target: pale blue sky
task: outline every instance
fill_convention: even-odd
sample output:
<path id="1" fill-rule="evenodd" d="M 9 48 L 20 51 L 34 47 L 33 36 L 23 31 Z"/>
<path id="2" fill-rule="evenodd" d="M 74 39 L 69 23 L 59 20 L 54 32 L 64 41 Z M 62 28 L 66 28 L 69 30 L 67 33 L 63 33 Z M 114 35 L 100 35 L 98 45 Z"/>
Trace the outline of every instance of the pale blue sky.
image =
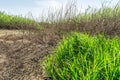
<path id="1" fill-rule="evenodd" d="M 48 11 L 49 8 L 58 9 L 63 5 L 64 5 L 68 2 L 66 1 L 71 1 L 69 0 L 0 0 L 0 11 L 4 11 L 10 14 L 17 15 L 27 15 L 29 11 L 30 12 L 31 12 L 33 16 L 37 17 L 41 15 L 43 11 L 45 14 L 47 10 Z M 95 8 L 100 8 L 101 6 L 101 2 L 105 2 L 104 1 L 111 4 L 108 4 L 111 6 L 112 6 L 116 4 L 119 0 L 75 0 L 77 1 L 77 4 L 78 8 L 82 10 L 83 12 L 88 6 L 88 5 Z M 111 3 L 110 2 L 111 1 Z"/>

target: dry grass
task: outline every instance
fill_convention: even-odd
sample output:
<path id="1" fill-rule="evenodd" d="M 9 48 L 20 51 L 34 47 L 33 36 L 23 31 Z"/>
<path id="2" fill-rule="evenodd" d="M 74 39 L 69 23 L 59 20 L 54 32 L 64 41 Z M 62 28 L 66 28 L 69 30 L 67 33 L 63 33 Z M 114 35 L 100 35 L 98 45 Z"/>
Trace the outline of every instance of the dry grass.
<path id="1" fill-rule="evenodd" d="M 85 13 L 77 12 L 77 11 L 76 7 L 77 9 L 76 3 L 74 1 L 66 7 L 65 7 L 66 9 L 61 8 L 60 11 L 53 13 L 49 14 L 49 16 L 47 20 L 45 25 L 43 25 L 46 29 L 46 27 L 49 28 L 47 27 L 53 28 L 55 29 L 55 33 L 57 33 L 61 35 L 62 34 L 75 31 L 79 32 L 88 33 L 93 35 L 94 34 L 101 34 L 101 33 L 106 35 L 113 36 L 120 36 L 120 26 L 119 28 L 120 22 L 120 8 L 119 6 L 111 7 L 113 8 L 108 7 L 104 7 L 104 6 L 100 9 L 99 10 L 93 9 L 86 10 L 86 12 Z"/>

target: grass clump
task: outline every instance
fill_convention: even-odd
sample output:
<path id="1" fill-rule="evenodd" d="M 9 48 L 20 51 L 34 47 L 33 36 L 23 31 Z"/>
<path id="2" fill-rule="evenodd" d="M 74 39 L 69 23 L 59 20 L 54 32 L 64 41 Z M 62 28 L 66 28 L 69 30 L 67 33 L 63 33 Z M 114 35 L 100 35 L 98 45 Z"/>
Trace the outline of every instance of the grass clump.
<path id="1" fill-rule="evenodd" d="M 38 29 L 40 27 L 39 23 L 34 20 L 26 18 L 25 18 L 18 16 L 7 15 L 6 13 L 2 12 L 0 12 L 0 29 Z"/>
<path id="2" fill-rule="evenodd" d="M 92 37 L 87 34 L 72 33 L 71 36 L 70 36 L 62 41 L 59 45 L 54 54 L 50 55 L 44 62 L 44 66 L 43 66 L 48 76 L 52 78 L 54 80 L 120 80 L 120 39 L 116 37 L 111 39 L 112 38 L 107 38 L 101 35 L 99 35 Z"/>

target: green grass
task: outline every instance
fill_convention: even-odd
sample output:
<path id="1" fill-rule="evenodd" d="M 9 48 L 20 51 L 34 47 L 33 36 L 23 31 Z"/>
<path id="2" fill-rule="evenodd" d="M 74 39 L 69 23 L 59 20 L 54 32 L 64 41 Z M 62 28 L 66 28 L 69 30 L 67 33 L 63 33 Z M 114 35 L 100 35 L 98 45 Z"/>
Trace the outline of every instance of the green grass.
<path id="1" fill-rule="evenodd" d="M 114 8 L 116 7 L 103 7 L 99 9 L 94 9 L 90 8 L 85 11 L 86 12 L 81 14 L 77 16 L 76 15 L 76 19 L 79 21 L 85 21 L 97 19 L 103 19 L 101 20 L 105 19 L 108 19 L 119 18 L 120 16 L 119 17 L 120 13 L 120 7 L 118 6 L 119 7 Z"/>
<path id="2" fill-rule="evenodd" d="M 3 12 L 0 12 L 0 29 L 39 29 L 41 27 L 38 22 L 35 21 L 30 19 L 21 17 L 19 16 L 15 16 L 9 15 Z"/>
<path id="3" fill-rule="evenodd" d="M 116 37 L 112 38 L 107 38 L 101 35 L 93 36 L 89 36 L 88 34 L 72 33 L 71 36 L 70 36 L 66 38 L 61 42 L 59 44 L 57 48 L 55 49 L 54 54 L 52 54 L 48 57 L 46 59 L 43 64 L 43 67 L 46 72 L 46 74 L 54 80 L 120 80 L 120 38 Z"/>

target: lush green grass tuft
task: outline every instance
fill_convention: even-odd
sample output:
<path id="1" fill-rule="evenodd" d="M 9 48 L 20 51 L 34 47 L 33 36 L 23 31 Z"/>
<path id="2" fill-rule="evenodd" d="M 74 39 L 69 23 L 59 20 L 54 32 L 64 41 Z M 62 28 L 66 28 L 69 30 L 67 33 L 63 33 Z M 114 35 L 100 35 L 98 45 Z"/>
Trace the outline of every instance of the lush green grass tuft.
<path id="1" fill-rule="evenodd" d="M 8 15 L 5 13 L 4 12 L 0 12 L 0 29 L 33 29 L 40 28 L 40 27 L 39 23 L 31 19 L 25 18 L 18 16 L 14 16 Z"/>
<path id="2" fill-rule="evenodd" d="M 87 34 L 72 33 L 68 38 L 65 38 L 61 43 L 60 42 L 58 48 L 55 50 L 54 54 L 50 55 L 44 62 L 44 64 L 43 66 L 48 76 L 52 78 L 54 80 L 120 80 L 120 38 L 116 37 L 111 39 L 112 38 L 107 38 L 101 35 L 93 36 L 95 37 L 90 36 Z"/>

